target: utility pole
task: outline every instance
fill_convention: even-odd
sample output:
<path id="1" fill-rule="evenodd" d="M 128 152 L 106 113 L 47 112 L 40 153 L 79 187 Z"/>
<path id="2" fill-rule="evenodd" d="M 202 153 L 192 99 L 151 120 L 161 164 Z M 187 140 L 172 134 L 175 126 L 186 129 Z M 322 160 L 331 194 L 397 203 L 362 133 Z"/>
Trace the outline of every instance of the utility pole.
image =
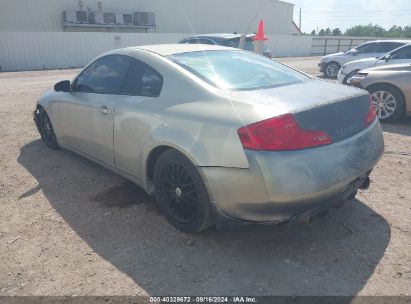
<path id="1" fill-rule="evenodd" d="M 301 8 L 300 6 L 299 15 L 299 29 L 301 32 L 301 27 L 302 13 Z"/>

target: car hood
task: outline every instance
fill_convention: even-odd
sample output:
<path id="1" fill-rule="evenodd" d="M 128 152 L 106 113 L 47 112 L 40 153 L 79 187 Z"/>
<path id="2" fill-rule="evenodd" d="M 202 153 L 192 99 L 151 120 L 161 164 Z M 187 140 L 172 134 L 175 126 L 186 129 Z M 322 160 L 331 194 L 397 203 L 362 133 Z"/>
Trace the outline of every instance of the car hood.
<path id="1" fill-rule="evenodd" d="M 348 67 L 363 68 L 370 67 L 375 65 L 378 60 L 374 57 L 369 57 L 371 58 L 366 58 L 353 61 L 352 61 L 348 63 L 344 65 Z"/>
<path id="2" fill-rule="evenodd" d="M 322 59 L 323 60 L 327 60 L 332 58 L 339 57 L 343 55 L 345 55 L 345 53 L 343 52 L 337 52 L 339 53 L 335 53 L 323 56 Z"/>

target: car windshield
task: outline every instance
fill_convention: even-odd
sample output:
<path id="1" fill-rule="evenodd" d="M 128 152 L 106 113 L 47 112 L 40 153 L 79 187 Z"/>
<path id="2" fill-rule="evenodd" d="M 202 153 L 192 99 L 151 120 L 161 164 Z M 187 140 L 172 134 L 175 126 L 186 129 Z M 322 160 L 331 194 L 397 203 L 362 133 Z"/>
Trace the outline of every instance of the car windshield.
<path id="1" fill-rule="evenodd" d="M 232 90 L 251 90 L 289 85 L 308 81 L 309 77 L 292 69 L 264 57 L 247 52 L 241 51 L 203 51 L 201 52 L 192 52 L 176 54 L 167 57 L 171 60 L 215 87 Z"/>

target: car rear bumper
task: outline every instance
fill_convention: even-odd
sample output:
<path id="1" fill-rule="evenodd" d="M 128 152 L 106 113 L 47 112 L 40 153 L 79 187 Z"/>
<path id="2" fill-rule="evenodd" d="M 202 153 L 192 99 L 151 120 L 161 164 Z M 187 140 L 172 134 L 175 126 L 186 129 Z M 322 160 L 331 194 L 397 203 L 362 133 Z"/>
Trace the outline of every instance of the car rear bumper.
<path id="1" fill-rule="evenodd" d="M 288 221 L 300 214 L 330 207 L 341 202 L 354 194 L 366 180 L 369 174 L 382 155 L 384 147 L 382 132 L 378 120 L 354 136 L 342 141 L 326 146 L 298 151 L 276 152 L 246 151 L 250 167 L 246 169 L 211 167 L 199 167 L 204 178 L 212 199 L 219 214 L 229 218 L 247 222 L 278 223 Z"/>

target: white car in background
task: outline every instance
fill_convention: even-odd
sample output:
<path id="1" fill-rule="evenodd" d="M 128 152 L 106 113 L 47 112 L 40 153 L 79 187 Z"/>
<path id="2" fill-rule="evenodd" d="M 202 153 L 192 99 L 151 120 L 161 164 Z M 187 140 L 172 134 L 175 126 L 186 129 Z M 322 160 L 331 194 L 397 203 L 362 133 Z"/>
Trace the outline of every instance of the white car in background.
<path id="1" fill-rule="evenodd" d="M 380 57 L 387 53 L 404 45 L 410 43 L 410 41 L 405 40 L 378 40 L 364 43 L 346 52 L 341 52 L 327 55 L 323 57 L 318 65 L 320 68 L 320 72 L 323 72 L 326 77 L 332 78 L 336 78 L 339 71 L 342 66 L 347 63 L 355 60 L 372 57 Z"/>
<path id="2" fill-rule="evenodd" d="M 373 58 L 375 57 L 368 58 L 352 61 L 344 65 L 340 70 L 337 77 L 339 83 L 346 84 L 350 84 L 346 82 L 358 72 L 363 69 L 384 65 L 390 64 L 394 64 L 411 63 L 411 40 L 409 45 L 405 45 L 386 54 L 379 58 Z"/>

